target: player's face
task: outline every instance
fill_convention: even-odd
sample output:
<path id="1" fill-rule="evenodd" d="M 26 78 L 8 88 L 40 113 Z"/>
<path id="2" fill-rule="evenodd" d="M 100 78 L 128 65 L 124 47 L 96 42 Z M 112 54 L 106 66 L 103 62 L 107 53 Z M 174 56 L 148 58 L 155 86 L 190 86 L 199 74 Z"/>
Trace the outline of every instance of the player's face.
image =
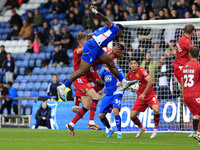
<path id="1" fill-rule="evenodd" d="M 42 104 L 42 108 L 45 109 L 46 109 L 47 105 L 46 102 L 43 102 Z"/>
<path id="2" fill-rule="evenodd" d="M 136 71 L 138 67 L 138 63 L 134 60 L 132 60 L 131 62 L 130 60 L 129 66 L 134 73 Z"/>
<path id="3" fill-rule="evenodd" d="M 117 51 L 115 54 L 115 58 L 123 58 L 125 54 L 125 50 L 120 50 L 122 51 Z"/>

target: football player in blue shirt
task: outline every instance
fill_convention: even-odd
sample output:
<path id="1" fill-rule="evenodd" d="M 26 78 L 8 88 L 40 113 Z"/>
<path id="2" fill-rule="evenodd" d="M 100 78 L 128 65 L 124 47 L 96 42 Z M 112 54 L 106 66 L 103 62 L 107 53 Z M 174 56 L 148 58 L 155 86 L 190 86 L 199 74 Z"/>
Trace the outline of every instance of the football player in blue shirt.
<path id="1" fill-rule="evenodd" d="M 113 134 L 115 130 L 111 127 L 106 117 L 107 112 L 108 113 L 111 113 L 112 109 L 113 109 L 114 114 L 117 128 L 117 138 L 122 138 L 121 129 L 121 118 L 119 114 L 121 107 L 121 103 L 124 89 L 119 81 L 110 71 L 106 65 L 106 68 L 99 73 L 100 77 L 104 80 L 106 87 L 106 95 L 103 97 L 100 109 L 99 117 L 104 125 L 108 128 L 109 132 L 108 133 L 108 139 Z M 117 68 L 120 74 L 124 77 L 125 77 L 124 74 L 121 69 L 117 65 Z"/>
<path id="2" fill-rule="evenodd" d="M 88 39 L 89 39 L 83 46 L 83 51 L 81 61 L 80 69 L 72 74 L 67 81 L 65 81 L 63 85 L 57 87 L 57 90 L 60 97 L 64 102 L 65 98 L 64 93 L 65 88 L 69 86 L 74 81 L 78 78 L 85 75 L 89 70 L 92 66 L 93 62 L 97 59 L 106 64 L 111 72 L 120 80 L 118 81 L 122 81 L 123 88 L 127 88 L 135 82 L 131 81 L 126 81 L 124 77 L 119 72 L 115 65 L 113 61 L 108 55 L 108 54 L 104 52 L 103 47 L 107 46 L 108 43 L 115 39 L 117 39 L 122 35 L 123 31 L 123 26 L 119 24 L 114 23 L 108 19 L 102 14 L 95 9 L 93 5 L 90 6 L 91 11 L 101 19 L 106 25 L 106 26 L 99 29 L 90 35 L 88 35 Z"/>

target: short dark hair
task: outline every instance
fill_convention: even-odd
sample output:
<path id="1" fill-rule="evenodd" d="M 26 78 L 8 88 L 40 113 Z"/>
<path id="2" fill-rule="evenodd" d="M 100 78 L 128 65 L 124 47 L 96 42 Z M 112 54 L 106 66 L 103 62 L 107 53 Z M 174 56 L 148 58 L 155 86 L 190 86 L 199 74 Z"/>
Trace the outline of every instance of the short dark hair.
<path id="1" fill-rule="evenodd" d="M 119 29 L 124 30 L 124 28 L 121 24 L 117 24 L 119 28 Z"/>
<path id="2" fill-rule="evenodd" d="M 126 49 L 125 48 L 123 44 L 116 44 L 119 45 L 119 49 L 117 50 L 121 51 Z"/>
<path id="3" fill-rule="evenodd" d="M 5 48 L 4 44 L 3 46 L 2 44 L 1 47 Z"/>
<path id="4" fill-rule="evenodd" d="M 199 54 L 199 48 L 193 47 L 189 50 L 191 51 L 189 52 L 192 58 L 198 58 Z"/>
<path id="5" fill-rule="evenodd" d="M 58 75 L 57 74 L 53 74 L 53 76 L 57 76 L 58 78 Z"/>
<path id="6" fill-rule="evenodd" d="M 184 29 L 184 33 L 191 34 L 195 29 L 194 25 L 190 24 L 186 25 Z"/>
<path id="7" fill-rule="evenodd" d="M 13 83 L 14 82 L 9 81 L 6 83 L 12 87 Z"/>
<path id="8" fill-rule="evenodd" d="M 131 57 L 129 60 L 129 64 L 130 62 L 131 61 L 136 61 L 139 65 L 139 60 L 135 57 Z"/>

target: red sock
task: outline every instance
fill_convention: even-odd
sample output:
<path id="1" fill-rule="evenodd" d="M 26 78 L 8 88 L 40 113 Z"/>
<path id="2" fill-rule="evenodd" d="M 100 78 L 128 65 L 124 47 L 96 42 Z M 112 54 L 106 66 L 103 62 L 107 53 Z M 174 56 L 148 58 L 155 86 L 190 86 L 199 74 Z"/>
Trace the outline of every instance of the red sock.
<path id="1" fill-rule="evenodd" d="M 79 108 L 79 102 L 80 104 L 79 99 L 81 97 L 76 97 L 75 102 L 75 106 L 78 106 Z"/>
<path id="2" fill-rule="evenodd" d="M 198 127 L 198 132 L 200 132 L 200 122 L 199 120 Z"/>
<path id="3" fill-rule="evenodd" d="M 137 116 L 136 119 L 133 120 L 134 124 L 135 124 L 140 128 L 144 127 L 143 126 Z"/>
<path id="4" fill-rule="evenodd" d="M 155 129 L 158 129 L 158 126 L 160 118 L 160 114 L 156 115 L 154 115 L 154 119 Z"/>
<path id="5" fill-rule="evenodd" d="M 103 86 L 96 85 L 92 88 L 97 92 L 98 92 L 103 89 Z"/>
<path id="6" fill-rule="evenodd" d="M 98 101 L 99 100 L 92 100 L 91 104 L 90 105 L 90 116 L 89 120 L 94 120 L 94 118 L 95 114 Z"/>
<path id="7" fill-rule="evenodd" d="M 76 124 L 76 122 L 84 116 L 84 114 L 89 110 L 83 107 L 77 112 L 77 113 L 71 122 L 75 124 Z"/>

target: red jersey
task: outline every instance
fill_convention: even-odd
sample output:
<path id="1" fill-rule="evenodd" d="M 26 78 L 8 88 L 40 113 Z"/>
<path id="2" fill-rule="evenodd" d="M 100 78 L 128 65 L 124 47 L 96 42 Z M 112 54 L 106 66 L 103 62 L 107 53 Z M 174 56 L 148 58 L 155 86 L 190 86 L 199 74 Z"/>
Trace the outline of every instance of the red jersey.
<path id="1" fill-rule="evenodd" d="M 147 85 L 147 81 L 145 79 L 148 75 L 149 77 L 149 75 L 145 69 L 141 67 L 138 67 L 137 71 L 134 73 L 132 70 L 128 72 L 127 76 L 128 80 L 139 80 L 139 88 L 137 92 L 136 92 L 139 97 L 143 92 L 145 89 Z M 146 93 L 145 97 L 146 98 L 144 99 L 149 98 L 156 95 L 155 91 L 152 86 L 149 91 Z"/>
<path id="2" fill-rule="evenodd" d="M 182 75 L 184 82 L 183 81 L 184 85 L 184 97 L 192 97 L 196 98 L 200 96 L 200 65 L 197 61 L 191 60 L 185 64 L 182 69 Z"/>
<path id="3" fill-rule="evenodd" d="M 92 66 L 93 68 L 97 67 L 97 66 L 102 64 L 103 63 L 98 60 L 95 60 Z M 112 51 L 112 49 L 108 47 L 103 47 L 105 48 L 101 48 L 107 53 L 108 53 Z M 114 53 L 113 55 L 112 53 L 111 57 L 114 61 L 115 58 Z"/>
<path id="4" fill-rule="evenodd" d="M 174 62 L 173 61 L 173 66 L 175 67 L 182 66 L 187 62 L 190 60 L 189 53 L 191 47 L 193 47 L 192 44 L 192 42 L 187 36 L 183 35 L 179 40 L 176 45 L 176 58 Z"/>
<path id="5" fill-rule="evenodd" d="M 80 66 L 82 54 L 77 54 L 77 51 L 81 48 L 83 47 L 78 46 L 74 51 L 73 55 L 74 63 L 74 67 L 73 65 L 74 71 L 74 72 L 80 69 Z"/>

